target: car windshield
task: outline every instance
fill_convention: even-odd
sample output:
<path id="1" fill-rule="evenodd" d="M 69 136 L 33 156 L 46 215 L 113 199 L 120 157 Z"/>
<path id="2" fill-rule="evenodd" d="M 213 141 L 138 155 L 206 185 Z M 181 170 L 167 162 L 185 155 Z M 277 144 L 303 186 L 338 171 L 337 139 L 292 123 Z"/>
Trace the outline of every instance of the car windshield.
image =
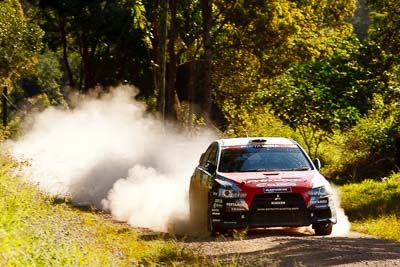
<path id="1" fill-rule="evenodd" d="M 222 151 L 218 170 L 221 172 L 246 172 L 269 171 L 297 171 L 308 170 L 312 168 L 311 164 L 299 147 L 294 145 L 292 146 L 251 146 L 229 147 L 225 147 Z"/>

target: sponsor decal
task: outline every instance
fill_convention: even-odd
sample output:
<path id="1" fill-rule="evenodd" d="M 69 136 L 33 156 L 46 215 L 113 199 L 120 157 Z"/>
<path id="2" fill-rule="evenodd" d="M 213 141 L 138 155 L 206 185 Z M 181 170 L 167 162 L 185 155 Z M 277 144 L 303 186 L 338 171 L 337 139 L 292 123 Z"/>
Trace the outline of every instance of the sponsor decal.
<path id="1" fill-rule="evenodd" d="M 242 207 L 243 205 L 243 203 L 239 202 L 238 203 L 234 202 L 227 202 L 226 205 L 228 207 Z"/>
<path id="2" fill-rule="evenodd" d="M 220 216 L 220 213 L 218 212 L 212 212 L 211 215 L 218 216 Z"/>
<path id="3" fill-rule="evenodd" d="M 218 209 L 212 209 L 212 212 L 220 212 L 220 210 Z"/>
<path id="4" fill-rule="evenodd" d="M 221 222 L 221 220 L 219 219 L 212 219 L 212 222 Z"/>
<path id="5" fill-rule="evenodd" d="M 267 193 L 275 193 L 290 192 L 292 191 L 291 187 L 287 187 L 281 188 L 277 187 L 279 188 L 264 188 L 264 192 Z"/>
<path id="6" fill-rule="evenodd" d="M 213 206 L 213 208 L 222 208 L 223 206 L 223 205 L 218 203 L 214 203 Z"/>
<path id="7" fill-rule="evenodd" d="M 271 201 L 271 205 L 284 205 L 287 203 L 284 201 Z"/>
<path id="8" fill-rule="evenodd" d="M 223 200 L 221 199 L 214 199 L 214 203 L 218 203 L 222 204 L 223 202 Z"/>
<path id="9" fill-rule="evenodd" d="M 276 183 L 260 183 L 256 184 L 256 187 L 292 187 L 298 185 L 294 182 L 278 182 Z"/>
<path id="10" fill-rule="evenodd" d="M 271 177 L 266 177 L 268 178 L 258 179 L 250 179 L 246 180 L 246 183 L 264 183 L 277 182 L 290 183 L 299 182 L 303 182 L 308 181 L 301 178 L 295 177 L 291 178 L 287 178 Z"/>
<path id="11" fill-rule="evenodd" d="M 244 201 L 239 201 L 235 202 L 227 202 L 226 205 L 226 212 L 235 212 L 244 211 L 248 211 L 248 206 L 246 202 Z"/>
<path id="12" fill-rule="evenodd" d="M 285 187 L 296 186 L 296 183 L 294 182 L 278 182 L 274 183 L 268 183 L 268 186 L 271 187 Z"/>
<path id="13" fill-rule="evenodd" d="M 257 211 L 290 211 L 299 210 L 299 208 L 297 207 L 275 207 L 273 208 L 257 208 Z"/>
<path id="14" fill-rule="evenodd" d="M 248 210 L 242 207 L 232 207 L 233 208 L 229 208 L 229 210 L 226 211 L 237 212 L 246 211 Z"/>

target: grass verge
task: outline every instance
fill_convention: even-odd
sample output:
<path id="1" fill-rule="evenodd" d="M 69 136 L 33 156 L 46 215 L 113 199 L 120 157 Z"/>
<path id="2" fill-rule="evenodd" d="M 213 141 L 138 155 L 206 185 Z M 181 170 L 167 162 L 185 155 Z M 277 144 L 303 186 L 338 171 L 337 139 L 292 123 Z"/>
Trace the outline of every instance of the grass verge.
<path id="1" fill-rule="evenodd" d="M 342 205 L 352 224 L 352 229 L 357 231 L 392 240 L 400 241 L 400 173 L 391 176 L 380 181 L 366 180 L 360 183 L 344 185 L 340 189 L 342 193 Z"/>
<path id="2" fill-rule="evenodd" d="M 141 266 L 172 266 L 201 265 L 202 259 L 196 256 L 192 252 L 185 250 L 173 240 L 158 239 L 152 240 L 141 240 L 136 231 L 127 225 L 115 223 L 103 216 L 92 212 L 84 211 L 71 207 L 68 203 L 57 200 L 40 191 L 33 185 L 11 175 L 11 171 L 16 167 L 16 163 L 8 157 L 0 154 L 0 266 Z"/>

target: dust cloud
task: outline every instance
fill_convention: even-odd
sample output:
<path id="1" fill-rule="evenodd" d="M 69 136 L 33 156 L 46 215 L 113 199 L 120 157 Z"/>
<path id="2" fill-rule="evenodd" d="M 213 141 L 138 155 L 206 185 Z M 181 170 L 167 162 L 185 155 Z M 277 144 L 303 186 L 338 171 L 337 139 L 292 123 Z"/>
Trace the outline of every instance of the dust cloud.
<path id="1" fill-rule="evenodd" d="M 336 186 L 332 185 L 331 184 L 333 191 L 334 195 L 334 200 L 336 211 L 337 218 L 337 222 L 338 223 L 333 226 L 332 234 L 330 235 L 335 236 L 345 236 L 349 233 L 351 228 L 351 224 L 348 219 L 348 218 L 345 214 L 344 210 L 341 207 L 341 202 L 340 193 Z"/>
<path id="2" fill-rule="evenodd" d="M 195 136 L 182 132 L 176 132 L 173 127 L 167 127 L 155 118 L 147 114 L 145 105 L 134 100 L 137 90 L 127 86 L 120 86 L 103 95 L 87 96 L 79 95 L 75 97 L 75 108 L 70 110 L 50 108 L 34 116 L 30 129 L 17 141 L 9 143 L 11 153 L 20 161 L 28 161 L 29 165 L 23 171 L 30 180 L 55 196 L 70 198 L 77 205 L 92 205 L 110 212 L 116 220 L 127 222 L 133 226 L 144 227 L 166 231 L 181 231 L 179 223 L 188 219 L 188 193 L 190 178 L 200 156 L 212 139 L 216 139 L 216 135 L 209 130 Z M 333 236 L 344 235 L 350 231 L 350 224 L 340 206 L 339 190 L 334 189 L 338 222 L 333 228 Z M 306 228 L 300 231 L 312 232 L 311 228 Z"/>
<path id="3" fill-rule="evenodd" d="M 29 161 L 29 166 L 24 169 L 25 176 L 38 185 L 55 196 L 70 198 L 76 205 L 92 205 L 110 212 L 115 219 L 125 221 L 134 226 L 147 227 L 157 230 L 165 230 L 173 219 L 188 217 L 188 192 L 190 177 L 196 165 L 201 153 L 215 136 L 209 131 L 191 137 L 186 133 L 181 133 L 169 128 L 153 117 L 147 114 L 145 105 L 133 99 L 138 90 L 127 86 L 120 86 L 101 96 L 76 96 L 75 109 L 67 110 L 49 108 L 35 116 L 31 127 L 23 137 L 10 145 L 11 153 L 20 160 Z"/>

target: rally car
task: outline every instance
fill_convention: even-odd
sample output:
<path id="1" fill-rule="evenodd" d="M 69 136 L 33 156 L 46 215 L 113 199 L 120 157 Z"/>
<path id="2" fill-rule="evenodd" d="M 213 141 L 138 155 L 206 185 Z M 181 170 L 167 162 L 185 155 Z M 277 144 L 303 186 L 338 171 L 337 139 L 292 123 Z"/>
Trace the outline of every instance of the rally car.
<path id="1" fill-rule="evenodd" d="M 190 213 L 192 222 L 203 229 L 215 234 L 226 232 L 233 229 L 251 228 L 312 226 L 316 235 L 331 235 L 333 224 L 337 222 L 333 198 L 332 189 L 328 181 L 319 173 L 320 161 L 316 158 L 313 162 L 303 148 L 296 142 L 291 139 L 279 137 L 256 137 L 252 138 L 236 138 L 215 140 L 201 156 L 199 163 L 191 177 L 189 193 Z"/>

